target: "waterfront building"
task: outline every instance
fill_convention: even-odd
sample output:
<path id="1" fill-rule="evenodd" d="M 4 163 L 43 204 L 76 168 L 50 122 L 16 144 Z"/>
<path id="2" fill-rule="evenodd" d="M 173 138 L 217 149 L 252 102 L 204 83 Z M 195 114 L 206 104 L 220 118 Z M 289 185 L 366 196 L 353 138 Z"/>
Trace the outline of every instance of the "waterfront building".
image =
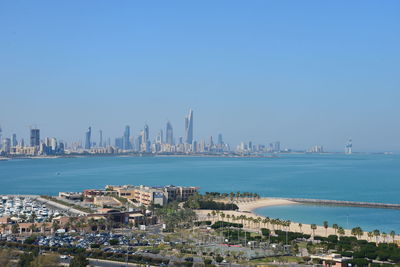
<path id="1" fill-rule="evenodd" d="M 222 134 L 220 134 L 222 133 L 218 134 L 218 145 L 221 146 L 224 144 Z"/>
<path id="2" fill-rule="evenodd" d="M 103 147 L 103 134 L 102 130 L 99 130 L 99 147 Z"/>
<path id="3" fill-rule="evenodd" d="M 169 202 L 176 201 L 186 201 L 191 196 L 197 193 L 199 188 L 197 187 L 190 187 L 176 186 L 170 185 L 162 187 L 151 187 L 142 185 L 138 186 L 127 185 L 121 186 L 113 186 L 109 185 L 105 187 L 107 192 L 115 192 L 119 197 L 123 197 L 132 200 L 140 205 L 148 206 L 153 203 L 154 204 L 164 205 Z"/>
<path id="4" fill-rule="evenodd" d="M 352 154 L 352 139 L 349 139 L 345 146 L 345 154 Z"/>
<path id="5" fill-rule="evenodd" d="M 88 149 L 88 151 L 91 147 L 91 127 L 89 127 L 88 130 L 85 135 L 85 149 Z"/>
<path id="6" fill-rule="evenodd" d="M 122 137 L 118 137 L 116 138 L 115 139 L 115 147 L 119 149 L 124 149 L 124 138 Z"/>
<path id="7" fill-rule="evenodd" d="M 156 138 L 155 143 L 158 144 L 162 144 L 164 143 L 163 140 L 164 142 L 163 137 L 163 131 L 161 128 Z"/>
<path id="8" fill-rule="evenodd" d="M 190 109 L 187 117 L 185 117 L 185 143 L 188 144 L 192 144 L 193 140 L 193 110 Z"/>
<path id="9" fill-rule="evenodd" d="M 125 150 L 129 150 L 131 149 L 130 138 L 130 127 L 127 125 L 125 128 L 123 139 L 123 149 Z"/>
<path id="10" fill-rule="evenodd" d="M 13 147 L 17 146 L 18 142 L 17 141 L 17 137 L 15 133 L 13 134 L 12 135 L 12 144 L 11 142 L 12 147 Z"/>
<path id="11" fill-rule="evenodd" d="M 168 121 L 166 125 L 166 143 L 170 145 L 173 145 L 174 144 L 173 139 L 173 129 L 172 124 Z"/>
<path id="12" fill-rule="evenodd" d="M 11 139 L 9 138 L 5 138 L 1 141 L 3 141 L 2 150 L 4 153 L 9 154 L 11 150 Z"/>
<path id="13" fill-rule="evenodd" d="M 30 130 L 30 146 L 32 147 L 39 146 L 40 144 L 40 130 L 35 128 L 34 128 Z"/>
<path id="14" fill-rule="evenodd" d="M 279 153 L 281 150 L 280 146 L 280 142 L 278 141 L 277 140 L 274 144 L 274 152 L 275 152 Z"/>

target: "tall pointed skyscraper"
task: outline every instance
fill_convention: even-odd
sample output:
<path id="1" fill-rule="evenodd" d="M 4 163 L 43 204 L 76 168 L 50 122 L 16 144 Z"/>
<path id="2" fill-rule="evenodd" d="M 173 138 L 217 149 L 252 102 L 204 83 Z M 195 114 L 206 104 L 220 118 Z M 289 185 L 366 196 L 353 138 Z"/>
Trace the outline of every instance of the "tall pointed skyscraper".
<path id="1" fill-rule="evenodd" d="M 168 121 L 166 125 L 166 143 L 170 145 L 173 145 L 173 129 L 172 124 Z"/>
<path id="2" fill-rule="evenodd" d="M 192 144 L 193 140 L 193 111 L 191 108 L 187 117 L 185 117 L 185 140 L 186 144 Z"/>

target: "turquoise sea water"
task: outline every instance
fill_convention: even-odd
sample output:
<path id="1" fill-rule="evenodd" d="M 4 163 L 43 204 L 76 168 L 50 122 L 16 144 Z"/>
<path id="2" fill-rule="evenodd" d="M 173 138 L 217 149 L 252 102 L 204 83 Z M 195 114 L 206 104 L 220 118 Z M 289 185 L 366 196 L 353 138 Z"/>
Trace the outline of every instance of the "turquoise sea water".
<path id="1" fill-rule="evenodd" d="M 100 157 L 45 159 L 28 159 L 0 161 L 0 194 L 56 194 L 60 191 L 79 191 L 90 188 L 103 188 L 106 184 L 193 185 L 201 187 L 201 191 L 218 191 L 222 192 L 241 191 L 256 192 L 263 196 L 313 198 L 394 203 L 400 203 L 400 155 L 347 155 L 331 154 L 329 155 L 282 155 L 277 158 L 206 158 L 178 157 Z M 348 213 L 341 208 L 304 206 L 263 208 L 258 212 L 274 218 L 272 214 L 295 221 L 311 222 L 321 224 L 323 220 L 339 223 L 344 226 L 339 220 L 336 214 Z M 380 225 L 379 230 L 386 225 L 400 232 L 400 214 L 395 210 L 382 210 L 370 209 L 348 208 L 352 215 L 357 213 L 360 218 L 369 218 L 365 226 Z M 306 214 L 323 214 L 324 220 Z M 356 220 L 350 219 L 350 222 L 364 226 Z"/>

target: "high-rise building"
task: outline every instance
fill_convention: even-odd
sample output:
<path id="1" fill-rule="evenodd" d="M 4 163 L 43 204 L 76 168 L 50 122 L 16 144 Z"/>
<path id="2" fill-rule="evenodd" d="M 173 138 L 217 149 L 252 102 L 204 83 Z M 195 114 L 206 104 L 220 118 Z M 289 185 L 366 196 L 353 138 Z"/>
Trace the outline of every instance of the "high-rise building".
<path id="1" fill-rule="evenodd" d="M 99 147 L 103 147 L 103 135 L 102 130 L 99 130 L 99 138 L 100 136 L 99 143 Z"/>
<path id="2" fill-rule="evenodd" d="M 280 146 L 280 142 L 278 141 L 277 140 L 274 144 L 274 152 L 280 152 L 281 150 Z"/>
<path id="3" fill-rule="evenodd" d="M 163 131 L 161 128 L 159 132 L 157 135 L 156 140 L 156 144 L 162 144 L 164 143 L 163 136 Z"/>
<path id="4" fill-rule="evenodd" d="M 130 127 L 127 125 L 125 128 L 123 139 L 123 148 L 124 150 L 128 150 L 131 149 L 130 138 Z"/>
<path id="5" fill-rule="evenodd" d="M 145 143 L 147 143 L 149 140 L 149 128 L 147 124 L 145 124 L 143 134 L 143 140 L 141 140 Z"/>
<path id="6" fill-rule="evenodd" d="M 13 147 L 17 146 L 18 142 L 17 141 L 17 137 L 15 133 L 12 135 L 12 145 Z"/>
<path id="7" fill-rule="evenodd" d="M 0 124 L 0 149 L 2 146 L 2 129 Z"/>
<path id="8" fill-rule="evenodd" d="M 190 109 L 187 117 L 185 117 L 185 143 L 188 144 L 192 144 L 193 140 L 193 111 Z"/>
<path id="9" fill-rule="evenodd" d="M 3 141 L 2 151 L 6 153 L 10 153 L 11 147 L 11 139 L 9 138 L 4 138 Z"/>
<path id="10" fill-rule="evenodd" d="M 224 144 L 222 134 L 218 134 L 218 145 L 221 146 Z"/>
<path id="11" fill-rule="evenodd" d="M 166 127 L 166 143 L 170 145 L 173 145 L 173 128 L 170 122 L 168 120 Z"/>
<path id="12" fill-rule="evenodd" d="M 89 127 L 88 130 L 85 135 L 85 149 L 90 149 L 91 147 L 91 127 Z"/>
<path id="13" fill-rule="evenodd" d="M 345 154 L 352 154 L 352 139 L 349 139 L 345 146 Z"/>
<path id="14" fill-rule="evenodd" d="M 30 146 L 32 147 L 36 147 L 40 145 L 40 130 L 35 128 L 30 130 Z"/>
<path id="15" fill-rule="evenodd" d="M 118 149 L 123 149 L 124 145 L 124 138 L 122 137 L 118 137 L 116 138 L 115 139 L 115 147 L 120 148 Z"/>

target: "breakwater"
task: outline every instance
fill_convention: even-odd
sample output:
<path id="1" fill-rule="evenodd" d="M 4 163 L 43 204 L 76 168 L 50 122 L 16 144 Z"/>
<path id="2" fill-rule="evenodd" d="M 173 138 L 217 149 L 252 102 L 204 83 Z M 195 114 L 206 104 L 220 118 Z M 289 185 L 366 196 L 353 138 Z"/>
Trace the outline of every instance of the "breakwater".
<path id="1" fill-rule="evenodd" d="M 315 199 L 293 198 L 282 198 L 284 199 L 295 202 L 305 204 L 323 205 L 342 206 L 358 207 L 371 208 L 376 208 L 395 209 L 399 209 L 400 211 L 400 204 L 383 203 L 363 202 L 350 201 L 332 200 Z"/>

